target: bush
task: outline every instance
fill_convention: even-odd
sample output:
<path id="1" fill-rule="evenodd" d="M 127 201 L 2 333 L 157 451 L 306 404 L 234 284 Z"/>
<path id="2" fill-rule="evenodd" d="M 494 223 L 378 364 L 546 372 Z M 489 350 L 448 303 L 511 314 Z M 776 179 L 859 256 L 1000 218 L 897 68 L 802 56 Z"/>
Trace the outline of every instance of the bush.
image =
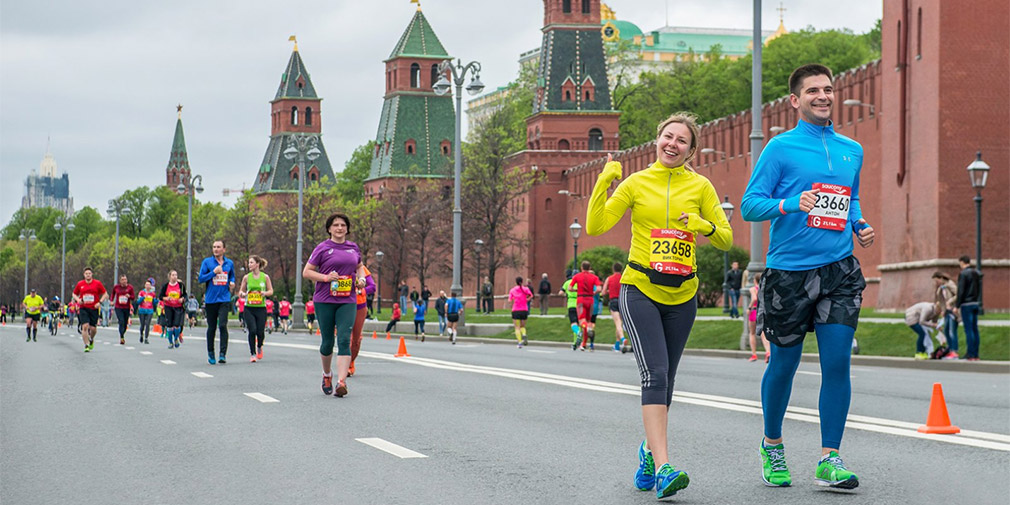
<path id="1" fill-rule="evenodd" d="M 723 252 L 708 244 L 697 248 L 697 275 L 699 279 L 698 302 L 699 307 L 713 307 L 721 305 L 723 293 L 722 286 L 724 279 L 724 256 Z M 749 262 L 749 253 L 740 247 L 733 246 L 729 252 L 729 262 L 738 261 L 742 270 L 746 269 Z"/>

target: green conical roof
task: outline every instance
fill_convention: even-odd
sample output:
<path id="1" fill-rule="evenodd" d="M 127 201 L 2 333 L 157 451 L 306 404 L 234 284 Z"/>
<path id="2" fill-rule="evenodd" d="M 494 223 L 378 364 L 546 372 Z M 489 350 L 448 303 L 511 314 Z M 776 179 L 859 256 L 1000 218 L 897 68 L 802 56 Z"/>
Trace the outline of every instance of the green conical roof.
<path id="1" fill-rule="evenodd" d="M 172 169 L 172 168 L 189 170 L 188 157 L 185 142 L 182 122 L 181 121 L 181 106 L 180 109 L 180 116 L 177 120 L 170 158 L 167 169 Z"/>
<path id="2" fill-rule="evenodd" d="M 284 73 L 282 75 L 281 82 L 274 100 L 284 98 L 318 98 L 315 91 L 308 73 L 297 49 L 297 47 L 292 53 Z"/>
<path id="3" fill-rule="evenodd" d="M 422 12 L 418 9 L 390 55 L 389 59 L 406 56 L 421 57 L 429 57 L 450 58 Z"/>

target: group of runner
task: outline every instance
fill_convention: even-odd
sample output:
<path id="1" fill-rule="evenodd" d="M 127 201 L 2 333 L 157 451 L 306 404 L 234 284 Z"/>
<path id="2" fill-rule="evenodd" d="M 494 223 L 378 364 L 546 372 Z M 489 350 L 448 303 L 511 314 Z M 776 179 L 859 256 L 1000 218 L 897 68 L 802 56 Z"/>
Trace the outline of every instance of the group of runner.
<path id="1" fill-rule="evenodd" d="M 822 455 L 813 473 L 816 484 L 845 490 L 857 487 L 860 479 L 844 465 L 839 452 L 851 395 L 849 372 L 853 339 L 865 282 L 857 259 L 853 256 L 854 238 L 863 248 L 872 245 L 875 233 L 862 216 L 859 199 L 859 181 L 863 152 L 859 144 L 835 132 L 830 121 L 834 99 L 831 70 L 815 63 L 797 68 L 789 78 L 790 104 L 800 113 L 797 126 L 770 139 L 757 161 L 740 206 L 746 221 L 771 221 L 767 266 L 755 293 L 754 334 L 766 336 L 770 355 L 761 386 L 764 434 L 759 446 L 764 484 L 775 487 L 790 486 L 792 481 L 785 459 L 782 426 L 805 335 L 814 330 L 817 339 L 822 378 L 819 406 Z M 620 279 L 619 310 L 639 368 L 645 441 L 638 446 L 639 464 L 634 481 L 638 490 L 654 490 L 663 499 L 689 486 L 689 474 L 672 466 L 668 445 L 668 419 L 677 368 L 697 312 L 697 275 L 696 241 L 703 234 L 718 249 L 729 250 L 734 237 L 711 181 L 691 169 L 690 162 L 699 149 L 699 128 L 693 114 L 677 112 L 657 127 L 655 164 L 625 177 L 621 164 L 609 157 L 595 185 L 588 204 L 586 232 L 596 236 L 614 227 L 630 209 L 632 236 L 628 265 Z M 589 296 L 597 288 L 582 272 L 568 281 L 569 306 L 578 311 L 579 327 L 573 322 L 572 333 L 589 332 L 581 316 L 591 309 Z M 608 197 L 612 182 L 624 178 Z"/>

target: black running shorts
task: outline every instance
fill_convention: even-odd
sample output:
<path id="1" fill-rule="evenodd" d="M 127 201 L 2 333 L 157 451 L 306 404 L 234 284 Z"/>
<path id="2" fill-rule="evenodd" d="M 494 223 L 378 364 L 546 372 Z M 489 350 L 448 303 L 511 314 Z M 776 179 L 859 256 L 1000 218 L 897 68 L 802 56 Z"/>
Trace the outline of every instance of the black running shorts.
<path id="1" fill-rule="evenodd" d="M 859 262 L 853 255 L 834 263 L 810 270 L 794 271 L 767 269 L 761 279 L 757 318 L 757 334 L 764 332 L 769 341 L 783 347 L 795 346 L 801 343 L 807 332 L 814 331 L 814 324 L 843 324 L 856 329 L 861 305 L 861 294 L 866 285 Z"/>
<path id="2" fill-rule="evenodd" d="M 578 321 L 577 311 L 576 307 L 569 307 L 568 310 L 568 316 L 570 323 L 577 323 Z"/>
<path id="3" fill-rule="evenodd" d="M 446 316 L 448 322 L 455 323 L 459 321 L 459 314 L 457 313 L 448 313 Z"/>
<path id="4" fill-rule="evenodd" d="M 612 312 L 620 312 L 619 307 L 619 298 L 614 298 L 609 301 L 609 310 Z"/>
<path id="5" fill-rule="evenodd" d="M 528 318 L 529 312 L 527 311 L 513 311 L 511 312 L 512 316 L 512 320 L 527 320 Z"/>
<path id="6" fill-rule="evenodd" d="M 97 326 L 99 318 L 99 312 L 97 308 L 87 308 L 81 307 L 78 314 L 78 318 L 81 325 Z"/>

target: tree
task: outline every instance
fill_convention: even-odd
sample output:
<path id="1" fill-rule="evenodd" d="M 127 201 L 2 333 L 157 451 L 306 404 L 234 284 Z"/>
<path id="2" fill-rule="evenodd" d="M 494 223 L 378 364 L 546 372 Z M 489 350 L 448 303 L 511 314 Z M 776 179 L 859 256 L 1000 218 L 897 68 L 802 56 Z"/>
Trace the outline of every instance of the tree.
<path id="1" fill-rule="evenodd" d="M 391 284 L 397 286 L 406 276 L 408 266 L 407 261 L 410 248 L 408 244 L 408 228 L 415 212 L 417 202 L 406 186 L 401 188 L 387 187 L 382 194 L 383 203 L 377 210 L 375 225 L 375 235 L 381 244 L 385 244 L 386 249 L 384 265 L 388 273 L 392 275 Z"/>
<path id="2" fill-rule="evenodd" d="M 146 185 L 132 190 L 128 190 L 116 198 L 125 204 L 130 209 L 129 213 L 125 214 L 120 218 L 121 222 L 121 235 L 133 237 L 140 237 L 144 236 L 145 227 L 148 211 L 148 205 L 153 196 L 152 191 Z"/>
<path id="3" fill-rule="evenodd" d="M 451 260 L 452 232 L 452 221 L 450 191 L 444 191 L 438 180 L 427 180 L 407 193 L 408 197 L 414 200 L 416 207 L 407 220 L 407 230 L 406 235 L 408 239 L 407 262 L 410 273 L 417 275 L 421 289 L 425 286 L 432 267 L 436 267 L 441 272 L 451 272 L 451 266 L 447 260 Z M 451 189 L 448 185 L 444 189 Z"/>
<path id="4" fill-rule="evenodd" d="M 251 190 L 246 190 L 231 209 L 227 211 L 222 232 L 228 251 L 227 257 L 240 260 L 247 257 L 253 251 L 256 234 L 256 221 L 261 209 L 261 205 Z"/>
<path id="5" fill-rule="evenodd" d="M 345 202 L 356 203 L 364 200 L 364 182 L 369 175 L 376 141 L 372 140 L 356 148 L 347 162 L 343 170 L 335 175 L 335 186 L 337 195 Z"/>
<path id="6" fill-rule="evenodd" d="M 166 186 L 159 186 L 153 190 L 147 213 L 147 226 L 152 230 L 168 229 L 180 235 L 184 233 L 187 225 L 188 207 L 188 197 L 177 193 Z"/>
<path id="7" fill-rule="evenodd" d="M 532 91 L 517 81 L 511 84 L 503 104 L 494 110 L 471 130 L 469 143 L 463 146 L 465 167 L 462 176 L 462 197 L 464 237 L 469 250 L 474 239 L 484 240 L 481 266 L 486 267 L 488 276 L 494 280 L 497 269 L 505 267 L 520 267 L 528 239 L 515 231 L 522 217 L 513 205 L 526 200 L 528 191 L 536 180 L 536 171 L 524 172 L 517 168 L 506 165 L 506 157 L 525 148 L 526 136 L 525 118 L 532 99 Z"/>
<path id="8" fill-rule="evenodd" d="M 100 213 L 94 207 L 85 207 L 75 213 L 73 220 L 75 231 L 67 233 L 67 245 L 68 251 L 77 251 L 94 237 L 112 236 L 113 231 L 109 225 L 102 217 Z"/>
<path id="9" fill-rule="evenodd" d="M 724 267 L 724 253 L 708 243 L 697 248 L 697 276 L 699 280 L 699 285 L 697 297 L 699 307 L 710 307 L 719 305 L 723 295 Z M 734 245 L 729 252 L 729 262 L 738 261 L 742 269 L 746 269 L 749 262 L 749 255 L 747 251 Z"/>

